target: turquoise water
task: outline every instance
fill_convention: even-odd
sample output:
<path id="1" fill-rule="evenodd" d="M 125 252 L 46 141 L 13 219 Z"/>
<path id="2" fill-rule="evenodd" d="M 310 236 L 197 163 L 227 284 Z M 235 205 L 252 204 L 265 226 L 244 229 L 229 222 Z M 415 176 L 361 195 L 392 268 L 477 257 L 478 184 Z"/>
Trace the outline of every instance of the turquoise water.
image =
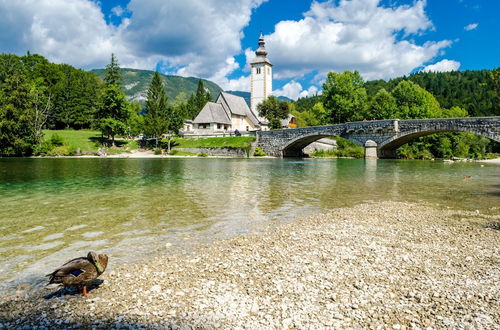
<path id="1" fill-rule="evenodd" d="M 258 231 L 275 222 L 287 222 L 301 216 L 332 208 L 352 205 L 365 201 L 387 200 L 437 203 L 443 206 L 494 214 L 500 214 L 500 166 L 495 164 L 430 162 L 426 161 L 366 160 L 212 159 L 0 159 L 0 280 L 4 287 L 20 281 L 41 281 L 44 274 L 68 259 L 85 254 L 91 249 L 111 254 L 112 260 L 125 261 L 169 251 L 187 249 L 193 244 L 231 235 Z"/>

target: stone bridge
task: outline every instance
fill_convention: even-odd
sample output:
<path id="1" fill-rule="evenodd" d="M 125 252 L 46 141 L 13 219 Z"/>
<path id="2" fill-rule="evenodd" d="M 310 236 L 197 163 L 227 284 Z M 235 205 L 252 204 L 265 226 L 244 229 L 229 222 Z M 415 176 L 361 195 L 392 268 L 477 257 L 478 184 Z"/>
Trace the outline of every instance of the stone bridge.
<path id="1" fill-rule="evenodd" d="M 500 143 L 500 117 L 477 117 L 473 118 L 420 119 L 416 120 L 388 120 L 355 122 L 333 125 L 257 132 L 257 146 L 269 155 L 279 157 L 300 157 L 304 155 L 302 149 L 309 144 L 321 138 L 332 136 L 339 136 L 347 139 L 365 148 L 365 158 L 395 158 L 397 148 L 419 137 L 440 132 L 468 132 L 483 136 Z"/>

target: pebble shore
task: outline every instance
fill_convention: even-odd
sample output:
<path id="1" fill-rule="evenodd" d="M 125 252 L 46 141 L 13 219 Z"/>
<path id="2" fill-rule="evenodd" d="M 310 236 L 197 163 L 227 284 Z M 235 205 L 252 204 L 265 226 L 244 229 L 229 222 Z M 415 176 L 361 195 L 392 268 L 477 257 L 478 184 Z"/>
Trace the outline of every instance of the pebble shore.
<path id="1" fill-rule="evenodd" d="M 103 281 L 90 297 L 66 293 L 49 299 L 43 298 L 50 292 L 45 290 L 27 291 L 20 289 L 14 294 L 0 297 L 0 328 L 85 328 L 256 329 L 381 328 L 395 329 L 462 328 L 500 329 L 500 215 L 490 215 L 407 203 L 383 202 L 362 204 L 354 207 L 338 209 L 267 229 L 264 234 L 236 236 L 196 248 L 193 253 L 152 256 L 134 264 L 116 265 L 100 277 Z"/>

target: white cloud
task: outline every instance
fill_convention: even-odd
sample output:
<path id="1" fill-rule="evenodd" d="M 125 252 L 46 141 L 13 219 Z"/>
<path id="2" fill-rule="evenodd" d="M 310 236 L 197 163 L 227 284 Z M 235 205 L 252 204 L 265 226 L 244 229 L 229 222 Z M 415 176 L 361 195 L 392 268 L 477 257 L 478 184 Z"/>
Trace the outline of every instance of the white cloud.
<path id="1" fill-rule="evenodd" d="M 169 66 L 178 68 L 177 73 L 182 75 L 208 77 L 213 76 L 220 77 L 219 71 L 233 72 L 234 65 L 228 67 L 228 59 L 242 52 L 241 46 L 242 30 L 250 21 L 252 10 L 266 0 L 235 0 L 228 2 L 224 0 L 193 0 L 175 1 L 153 0 L 132 0 L 128 6 L 128 10 L 133 13 L 129 25 L 122 31 L 128 46 L 138 56 L 161 56 Z"/>
<path id="2" fill-rule="evenodd" d="M 102 67 L 108 63 L 112 51 L 116 54 L 122 67 L 153 69 L 159 61 L 172 73 L 188 76 L 211 77 L 218 82 L 235 84 L 224 77 L 239 67 L 233 57 L 241 53 L 241 41 L 243 28 L 248 25 L 253 10 L 266 0 L 203 0 L 166 1 L 162 0 L 131 0 L 126 8 L 118 7 L 112 8 L 112 14 L 119 17 L 126 11 L 131 13 L 131 17 L 122 20 L 121 24 L 116 27 L 111 24 L 107 24 L 98 2 L 91 0 L 20 0 L 16 1 L 0 0 L 0 52 L 8 52 L 22 54 L 28 50 L 45 55 L 50 61 L 67 63 L 88 69 Z"/>
<path id="3" fill-rule="evenodd" d="M 428 72 L 443 72 L 454 71 L 458 70 L 461 64 L 457 61 L 445 59 L 434 64 L 428 65 L 421 70 L 421 71 Z"/>
<path id="4" fill-rule="evenodd" d="M 318 91 L 318 89 L 315 85 L 311 86 L 306 90 L 304 90 L 302 85 L 294 80 L 293 80 L 286 84 L 280 89 L 273 91 L 273 95 L 278 96 L 284 96 L 296 101 L 300 97 L 314 96 Z"/>
<path id="5" fill-rule="evenodd" d="M 411 39 L 411 35 L 419 35 L 434 27 L 424 11 L 425 1 L 417 1 L 412 5 L 407 5 L 391 8 L 381 6 L 379 0 L 354 0 L 350 1 L 341 1 L 337 6 L 334 1 L 320 2 L 313 2 L 309 12 L 305 13 L 303 19 L 296 21 L 282 21 L 276 24 L 274 32 L 266 37 L 266 43 L 271 61 L 275 64 L 275 71 L 277 79 L 296 78 L 316 70 L 323 77 L 330 71 L 359 70 L 366 79 L 390 78 L 407 74 L 439 55 L 444 48 L 451 45 L 451 41 L 446 40 L 435 42 L 429 41 L 420 45 Z"/>
<path id="6" fill-rule="evenodd" d="M 118 35 L 119 30 L 112 26 L 108 26 L 98 5 L 92 1 L 82 0 L 67 1 L 63 0 L 40 0 L 36 1 L 24 0 L 14 1 L 0 0 L 0 51 L 22 54 L 29 50 L 43 55 L 55 62 L 63 62 L 82 67 L 102 66 L 102 64 L 108 62 L 112 52 L 123 53 L 124 49 Z"/>
<path id="7" fill-rule="evenodd" d="M 463 28 L 467 31 L 475 30 L 478 26 L 480 24 L 476 23 L 472 23 L 467 25 Z"/>

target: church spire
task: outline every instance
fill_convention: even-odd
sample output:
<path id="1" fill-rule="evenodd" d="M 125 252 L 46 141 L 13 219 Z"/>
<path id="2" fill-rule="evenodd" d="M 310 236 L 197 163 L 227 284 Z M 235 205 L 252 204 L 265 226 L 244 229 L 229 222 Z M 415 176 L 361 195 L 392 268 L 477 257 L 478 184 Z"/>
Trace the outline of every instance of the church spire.
<path id="1" fill-rule="evenodd" d="M 258 41 L 259 47 L 256 52 L 256 56 L 261 56 L 265 57 L 267 56 L 267 52 L 265 49 L 265 43 L 264 38 L 262 32 L 260 32 L 259 43 Z"/>
<path id="2" fill-rule="evenodd" d="M 265 43 L 264 38 L 262 32 L 260 32 L 260 36 L 258 42 L 259 46 L 255 53 L 256 57 L 251 63 L 251 64 L 262 63 L 267 63 L 270 65 L 272 65 L 270 61 L 268 60 L 267 56 L 268 54 L 265 48 Z"/>

